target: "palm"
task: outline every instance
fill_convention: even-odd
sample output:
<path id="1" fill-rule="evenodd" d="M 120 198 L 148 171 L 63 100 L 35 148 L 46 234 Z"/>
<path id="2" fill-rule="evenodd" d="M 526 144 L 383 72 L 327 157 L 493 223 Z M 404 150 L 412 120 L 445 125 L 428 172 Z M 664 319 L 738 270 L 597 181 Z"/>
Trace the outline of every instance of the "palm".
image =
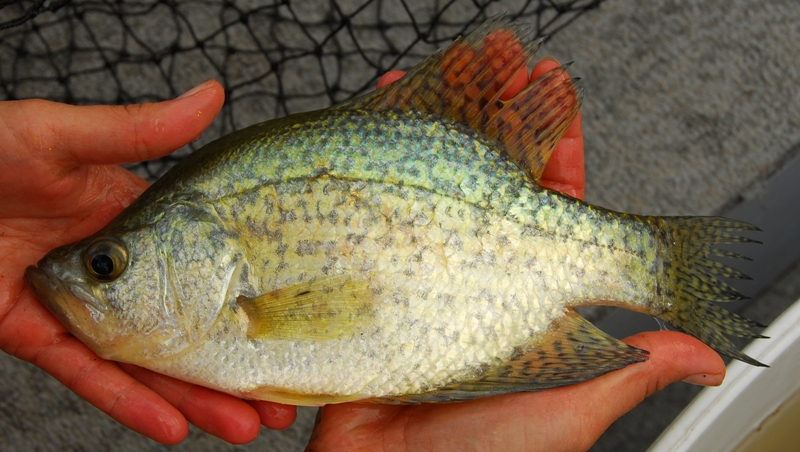
<path id="1" fill-rule="evenodd" d="M 58 245 L 70 242 L 86 236 L 100 228 L 133 199 L 145 189 L 146 182 L 119 167 L 113 166 L 92 166 L 48 161 L 39 149 L 14 148 L 13 152 L 26 154 L 27 159 L 20 162 L 11 161 L 4 155 L 0 155 L 0 172 L 9 177 L 0 188 L 0 199 L 5 200 L 0 207 L 0 274 L 10 276 L 0 284 L 0 300 L 13 300 L 19 297 L 32 299 L 30 292 L 24 290 L 21 277 L 26 266 L 32 264 L 46 252 Z M 8 138 L 0 135 L 0 142 L 10 142 Z M 0 312 L 5 312 L 11 305 L 5 304 Z M 105 193 L 114 193 L 115 196 L 101 196 Z M 5 147 L 1 152 L 10 149 Z"/>
<path id="2" fill-rule="evenodd" d="M 6 323 L 0 332 L 0 343 L 3 349 L 24 359 L 32 360 L 37 359 L 38 350 L 56 341 L 73 340 L 54 318 L 44 313 L 41 306 L 23 284 L 22 277 L 25 268 L 55 246 L 73 241 L 95 231 L 122 209 L 124 204 L 138 195 L 147 185 L 143 180 L 116 166 L 90 166 L 66 159 L 52 159 L 53 151 L 49 138 L 37 136 L 36 130 L 2 129 L 0 133 L 0 173 L 7 175 L 0 189 L 0 199 L 4 200 L 0 210 L 0 272 L 4 277 L 0 282 L 0 318 Z M 3 116 L 8 119 L 7 123 L 36 124 L 30 117 L 39 108 L 49 104 L 12 103 L 3 105 Z M 36 325 L 30 325 L 27 320 L 33 321 L 30 311 L 37 312 Z M 105 192 L 116 196 L 101 196 Z"/>

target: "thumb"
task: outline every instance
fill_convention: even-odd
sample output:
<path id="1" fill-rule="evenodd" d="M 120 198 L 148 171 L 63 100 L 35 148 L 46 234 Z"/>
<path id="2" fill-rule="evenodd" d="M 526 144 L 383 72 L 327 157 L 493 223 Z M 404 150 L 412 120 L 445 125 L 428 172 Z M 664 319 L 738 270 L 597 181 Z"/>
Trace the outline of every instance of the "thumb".
<path id="1" fill-rule="evenodd" d="M 718 354 L 700 341 L 688 335 L 671 331 L 640 333 L 625 340 L 630 345 L 649 351 L 650 356 L 647 362 L 639 363 L 572 387 L 566 387 L 539 393 L 546 398 L 553 397 L 554 407 L 565 404 L 564 395 L 568 406 L 576 407 L 574 415 L 582 419 L 585 427 L 581 433 L 580 442 L 588 448 L 618 418 L 632 409 L 646 398 L 670 384 L 682 381 L 709 386 L 716 386 L 721 384 L 724 378 L 726 369 L 723 361 Z"/>
<path id="2" fill-rule="evenodd" d="M 224 99 L 224 90 L 218 82 L 211 80 L 196 87 L 176 99 L 162 102 L 119 106 L 75 106 L 39 100 L 20 102 L 17 113 L 27 117 L 18 123 L 27 125 L 26 130 L 17 136 L 19 141 L 29 141 L 30 148 L 39 150 L 46 155 L 55 152 L 57 156 L 76 164 L 115 164 L 142 161 L 165 155 L 196 139 L 211 123 L 221 109 Z"/>
<path id="3" fill-rule="evenodd" d="M 660 331 L 637 334 L 624 341 L 630 345 L 650 351 L 650 359 L 641 366 L 630 366 L 621 372 L 614 378 L 608 378 L 600 381 L 608 386 L 607 390 L 624 387 L 628 388 L 626 397 L 619 397 L 620 407 L 627 412 L 644 399 L 672 383 L 682 381 L 707 386 L 717 386 L 723 383 L 726 367 L 720 355 L 696 338 L 675 331 Z"/>

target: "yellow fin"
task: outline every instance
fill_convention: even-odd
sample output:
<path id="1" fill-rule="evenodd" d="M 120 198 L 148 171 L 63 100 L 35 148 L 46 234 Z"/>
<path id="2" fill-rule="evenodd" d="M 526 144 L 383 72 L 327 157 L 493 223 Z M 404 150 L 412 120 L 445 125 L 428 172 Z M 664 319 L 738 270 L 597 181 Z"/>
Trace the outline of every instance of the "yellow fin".
<path id="1" fill-rule="evenodd" d="M 531 345 L 502 365 L 479 370 L 473 378 L 465 381 L 457 381 L 432 391 L 424 393 L 368 400 L 369 402 L 386 403 L 438 403 L 460 401 L 481 397 L 511 393 L 535 391 L 583 382 L 634 363 L 647 360 L 649 352 L 628 345 L 604 333 L 572 310 L 568 310 L 565 316 L 558 320 L 550 327 L 542 340 Z"/>
<path id="2" fill-rule="evenodd" d="M 358 332 L 371 322 L 374 316 L 371 304 L 371 293 L 365 281 L 342 276 L 330 276 L 282 288 L 267 294 L 252 298 L 241 296 L 237 299 L 237 303 L 245 312 L 249 320 L 248 337 L 252 339 L 264 338 L 298 340 L 311 339 L 331 339 Z"/>
<path id="3" fill-rule="evenodd" d="M 299 406 L 320 406 L 330 404 L 360 401 L 364 397 L 360 395 L 341 395 L 319 394 L 304 394 L 268 386 L 264 386 L 241 395 L 243 398 L 257 400 L 268 400 L 273 402 Z"/>
<path id="4" fill-rule="evenodd" d="M 531 25 L 515 23 L 500 26 L 498 18 L 486 22 L 467 36 L 438 51 L 410 71 L 401 79 L 383 88 L 335 107 L 339 109 L 356 110 L 361 109 L 427 112 L 463 124 L 498 141 L 506 155 L 515 161 L 534 181 L 538 181 L 556 144 L 576 116 L 580 101 L 578 90 L 562 67 L 548 72 L 508 101 L 501 101 L 500 97 L 512 83 L 516 75 L 530 63 L 542 40 L 536 38 Z"/>

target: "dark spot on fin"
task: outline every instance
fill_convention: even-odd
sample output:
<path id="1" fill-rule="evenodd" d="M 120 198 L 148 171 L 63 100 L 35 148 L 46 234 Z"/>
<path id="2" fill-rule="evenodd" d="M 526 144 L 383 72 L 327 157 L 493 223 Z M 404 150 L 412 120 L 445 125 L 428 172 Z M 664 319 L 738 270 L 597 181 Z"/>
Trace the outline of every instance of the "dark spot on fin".
<path id="1" fill-rule="evenodd" d="M 365 281 L 353 279 L 345 276 L 331 276 L 316 279 L 312 281 L 285 287 L 257 297 L 249 298 L 240 295 L 236 302 L 245 312 L 249 320 L 248 337 L 252 339 L 278 339 L 301 340 L 332 339 L 362 331 L 364 327 L 372 323 L 374 315 L 371 305 L 371 293 Z"/>
<path id="2" fill-rule="evenodd" d="M 534 181 L 538 181 L 556 144 L 573 120 L 579 108 L 580 94 L 562 66 L 548 72 L 507 102 L 499 99 L 512 83 L 517 73 L 530 63 L 542 40 L 535 37 L 533 26 L 516 23 L 501 26 L 497 18 L 486 22 L 467 36 L 438 51 L 410 71 L 405 77 L 381 89 L 333 108 L 352 110 L 364 109 L 427 112 L 466 125 L 498 141 L 501 149 L 523 169 Z"/>
<path id="3" fill-rule="evenodd" d="M 384 403 L 436 403 L 460 401 L 501 394 L 542 390 L 582 382 L 648 359 L 649 352 L 628 345 L 604 333 L 572 310 L 568 310 L 565 316 L 553 323 L 542 340 L 529 346 L 522 354 L 516 355 L 509 361 L 483 371 L 470 380 L 455 382 L 430 392 L 370 400 Z"/>

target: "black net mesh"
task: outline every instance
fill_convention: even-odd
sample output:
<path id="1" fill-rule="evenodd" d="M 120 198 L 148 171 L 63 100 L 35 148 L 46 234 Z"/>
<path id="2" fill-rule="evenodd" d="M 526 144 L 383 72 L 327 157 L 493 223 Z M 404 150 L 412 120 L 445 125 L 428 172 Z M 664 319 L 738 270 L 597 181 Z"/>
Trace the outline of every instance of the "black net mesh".
<path id="1" fill-rule="evenodd" d="M 0 101 L 36 97 L 74 104 L 123 104 L 156 101 L 172 98 L 207 79 L 216 78 L 226 88 L 226 103 L 219 117 L 199 142 L 163 159 L 132 165 L 131 169 L 153 181 L 186 153 L 212 139 L 254 123 L 290 113 L 325 107 L 373 88 L 379 76 L 390 69 L 410 67 L 442 45 L 494 15 L 504 13 L 509 20 L 521 20 L 534 24 L 539 36 L 552 35 L 605 0 L 559 1 L 412 0 L 214 1 L 16 1 L 0 0 Z"/>

